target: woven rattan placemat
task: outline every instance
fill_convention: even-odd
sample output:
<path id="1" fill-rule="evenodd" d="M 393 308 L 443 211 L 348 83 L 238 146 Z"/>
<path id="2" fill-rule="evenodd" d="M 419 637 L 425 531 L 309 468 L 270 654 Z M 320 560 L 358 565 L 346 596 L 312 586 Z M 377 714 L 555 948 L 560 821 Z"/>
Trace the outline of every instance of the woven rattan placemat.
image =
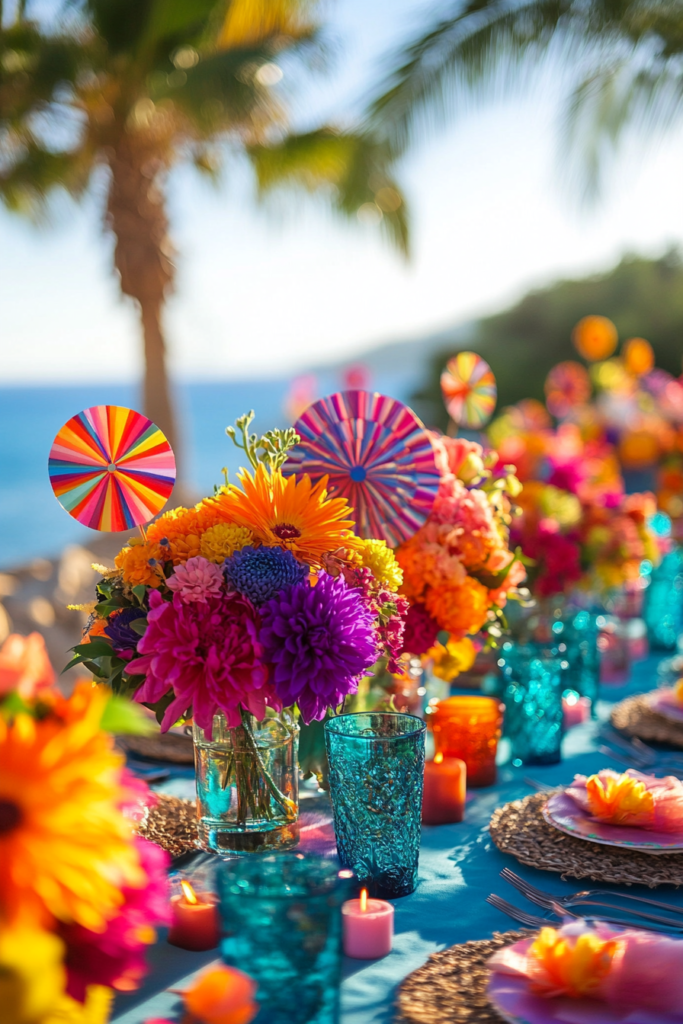
<path id="1" fill-rule="evenodd" d="M 467 942 L 431 955 L 427 963 L 409 975 L 400 985 L 396 1003 L 395 1024 L 484 1024 L 500 1024 L 503 1019 L 489 1002 L 486 993 L 489 977 L 487 961 L 496 950 L 513 943 L 532 933 L 531 931 L 511 931 L 504 933 L 495 933 L 491 939 Z"/>
<path id="2" fill-rule="evenodd" d="M 602 845 L 570 836 L 549 825 L 542 816 L 542 808 L 548 798 L 548 793 L 538 793 L 504 805 L 493 813 L 489 827 L 493 840 L 500 850 L 517 858 L 521 863 L 541 869 L 556 872 L 568 877 L 621 884 L 641 884 L 653 888 L 659 885 L 683 885 L 683 854 L 649 854 Z"/>
<path id="3" fill-rule="evenodd" d="M 175 858 L 189 851 L 197 849 L 197 832 L 196 803 L 192 801 L 165 794 L 157 794 L 157 804 L 149 810 L 144 822 L 137 825 L 136 830 L 138 834 L 160 846 Z"/>
<path id="4" fill-rule="evenodd" d="M 186 736 L 170 733 L 148 736 L 118 735 L 116 741 L 119 748 L 129 753 L 146 758 L 180 764 L 194 764 L 194 749 L 192 739 Z"/>
<path id="5" fill-rule="evenodd" d="M 683 748 L 683 724 L 674 722 L 650 708 L 644 696 L 638 695 L 626 699 L 615 705 L 611 713 L 611 722 L 615 728 L 631 736 L 635 736 L 645 741 L 652 741 Z"/>

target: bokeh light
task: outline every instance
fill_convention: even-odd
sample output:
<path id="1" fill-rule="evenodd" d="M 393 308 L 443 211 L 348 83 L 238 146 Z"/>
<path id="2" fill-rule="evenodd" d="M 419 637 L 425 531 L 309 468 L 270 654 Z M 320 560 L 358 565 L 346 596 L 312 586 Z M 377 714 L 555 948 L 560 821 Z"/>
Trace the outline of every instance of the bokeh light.
<path id="1" fill-rule="evenodd" d="M 559 418 L 565 417 L 570 411 L 589 400 L 591 393 L 591 383 L 587 370 L 579 363 L 572 361 L 564 361 L 552 368 L 547 377 L 545 383 L 546 402 L 548 410 L 555 416 Z"/>
<path id="2" fill-rule="evenodd" d="M 613 322 L 604 316 L 590 315 L 581 319 L 574 328 L 572 334 L 572 341 L 579 354 L 585 359 L 590 362 L 607 359 L 613 354 L 616 349 L 618 340 L 618 332 Z"/>
<path id="3" fill-rule="evenodd" d="M 652 347 L 648 341 L 642 338 L 634 337 L 625 342 L 622 353 L 622 358 L 627 371 L 634 375 L 639 376 L 648 373 L 653 369 L 655 361 L 655 356 Z"/>

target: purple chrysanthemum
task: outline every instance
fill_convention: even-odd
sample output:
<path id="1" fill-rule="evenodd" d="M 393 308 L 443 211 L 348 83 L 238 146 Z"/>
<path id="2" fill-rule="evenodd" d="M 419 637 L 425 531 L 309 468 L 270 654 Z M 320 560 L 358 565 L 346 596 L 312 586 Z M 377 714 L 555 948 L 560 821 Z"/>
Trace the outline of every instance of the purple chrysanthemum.
<path id="1" fill-rule="evenodd" d="M 137 645 L 142 635 L 131 628 L 131 623 L 136 620 L 143 624 L 145 620 L 145 613 L 138 608 L 125 608 L 110 617 L 103 631 L 112 642 L 112 647 L 117 654 L 124 654 L 128 652 L 133 652 L 137 649 Z"/>
<path id="2" fill-rule="evenodd" d="M 310 574 L 308 566 L 299 562 L 290 551 L 275 547 L 259 547 L 247 546 L 225 559 L 223 570 L 230 587 L 245 596 L 257 606 L 268 600 L 290 585 L 303 581 Z"/>
<path id="3" fill-rule="evenodd" d="M 376 661 L 378 654 L 373 616 L 364 605 L 358 590 L 349 588 L 342 577 L 335 578 L 323 573 L 313 587 L 306 581 L 291 586 L 266 603 L 261 609 L 262 625 L 259 636 L 267 658 L 273 666 L 272 679 L 277 695 L 287 707 L 297 702 L 305 723 L 323 718 L 327 709 L 339 705 L 345 696 L 356 691 L 359 676 Z"/>

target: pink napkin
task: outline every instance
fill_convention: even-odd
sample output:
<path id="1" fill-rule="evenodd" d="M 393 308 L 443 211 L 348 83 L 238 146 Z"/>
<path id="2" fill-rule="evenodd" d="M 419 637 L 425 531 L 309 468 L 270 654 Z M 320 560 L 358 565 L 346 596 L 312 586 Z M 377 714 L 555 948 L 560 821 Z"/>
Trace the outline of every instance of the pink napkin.
<path id="1" fill-rule="evenodd" d="M 589 932 L 604 940 L 615 939 L 617 947 L 606 974 L 598 980 L 590 997 L 616 1006 L 646 1009 L 664 1013 L 680 1013 L 683 1006 L 683 941 L 660 935 L 633 930 L 617 932 L 600 923 L 592 928 L 584 922 L 571 922 L 558 930 L 562 937 L 573 937 Z M 528 954 L 534 940 L 495 952 L 487 963 L 492 971 L 519 977 L 526 977 L 537 983 L 543 968 L 537 959 Z M 567 991 L 556 990 L 536 993 L 550 998 L 570 995 Z"/>
<path id="2" fill-rule="evenodd" d="M 658 778 L 629 769 L 622 774 L 604 768 L 597 776 L 603 790 L 614 789 L 614 784 L 625 778 L 642 784 L 647 800 L 640 800 L 640 806 L 633 800 L 625 801 L 618 805 L 611 804 L 609 800 L 596 800 L 595 795 L 590 795 L 586 785 L 590 781 L 586 776 L 576 775 L 573 783 L 565 791 L 580 808 L 596 820 L 612 824 L 641 828 L 657 832 L 672 833 L 683 832 L 683 783 L 675 777 Z"/>

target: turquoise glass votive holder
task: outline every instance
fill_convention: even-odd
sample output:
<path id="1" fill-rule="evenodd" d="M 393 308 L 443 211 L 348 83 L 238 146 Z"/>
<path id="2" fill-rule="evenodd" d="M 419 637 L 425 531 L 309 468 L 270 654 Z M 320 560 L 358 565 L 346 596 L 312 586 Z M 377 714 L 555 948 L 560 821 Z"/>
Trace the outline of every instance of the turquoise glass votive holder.
<path id="1" fill-rule="evenodd" d="M 653 650 L 676 650 L 679 635 L 683 630 L 683 555 L 678 547 L 665 554 L 658 566 L 652 570 L 648 587 L 645 592 L 643 614 L 647 629 L 650 646 Z"/>
<path id="2" fill-rule="evenodd" d="M 221 862 L 216 868 L 216 882 L 219 896 L 222 927 L 221 952 L 225 963 L 248 973 L 257 985 L 256 1001 L 260 1005 L 255 1024 L 337 1024 L 339 1017 L 339 996 L 342 955 L 341 904 L 352 896 L 355 885 L 352 872 L 343 870 L 331 859 L 288 853 L 245 857 Z"/>
<path id="3" fill-rule="evenodd" d="M 370 896 L 387 899 L 400 897 L 413 892 L 417 884 L 425 752 L 425 723 L 414 715 L 377 712 L 341 715 L 328 719 L 324 727 L 330 774 L 330 788 L 338 853 L 342 866 L 353 871 Z"/>
<path id="4" fill-rule="evenodd" d="M 503 698 L 505 705 L 505 733 L 510 742 L 512 764 L 552 764 L 561 761 L 561 744 L 563 733 L 563 717 L 562 694 L 566 686 L 562 660 L 555 647 L 550 648 L 536 643 L 521 644 L 509 641 L 502 645 L 500 664 L 504 681 Z"/>

